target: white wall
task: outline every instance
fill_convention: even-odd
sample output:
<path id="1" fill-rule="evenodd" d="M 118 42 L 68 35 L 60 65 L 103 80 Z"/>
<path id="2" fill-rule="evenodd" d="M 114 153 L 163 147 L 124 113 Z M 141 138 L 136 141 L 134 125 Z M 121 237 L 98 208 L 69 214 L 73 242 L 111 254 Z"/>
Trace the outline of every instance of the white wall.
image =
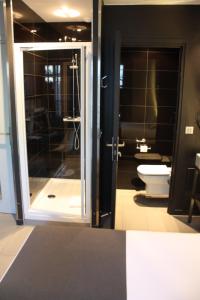
<path id="1" fill-rule="evenodd" d="M 10 110 L 9 101 L 10 103 L 9 94 L 9 90 L 8 71 L 5 35 L 5 30 L 3 12 L 3 2 L 4 1 L 0 0 L 0 212 L 11 213 L 15 212 L 14 184 L 13 178 L 12 161 L 11 153 L 10 126 Z"/>

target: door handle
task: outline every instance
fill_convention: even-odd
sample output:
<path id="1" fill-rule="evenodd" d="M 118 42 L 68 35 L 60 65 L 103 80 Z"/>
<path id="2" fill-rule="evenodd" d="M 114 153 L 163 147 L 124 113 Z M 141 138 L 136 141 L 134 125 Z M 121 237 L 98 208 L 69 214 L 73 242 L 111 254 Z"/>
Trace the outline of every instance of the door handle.
<path id="1" fill-rule="evenodd" d="M 122 154 L 119 150 L 118 153 L 118 157 L 122 157 Z"/>
<path id="2" fill-rule="evenodd" d="M 125 143 L 124 140 L 122 144 L 118 144 L 118 148 L 121 148 L 125 147 Z"/>
<path id="3" fill-rule="evenodd" d="M 106 84 L 104 84 L 105 79 L 109 76 L 106 76 L 108 75 L 104 76 L 101 78 L 101 88 L 107 89 L 106 88 L 109 86 Z"/>

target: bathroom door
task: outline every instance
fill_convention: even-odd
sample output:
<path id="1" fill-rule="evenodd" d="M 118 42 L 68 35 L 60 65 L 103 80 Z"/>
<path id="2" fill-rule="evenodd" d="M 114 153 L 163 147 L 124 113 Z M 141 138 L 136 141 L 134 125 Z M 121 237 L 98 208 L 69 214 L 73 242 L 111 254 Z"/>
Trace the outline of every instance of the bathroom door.
<path id="1" fill-rule="evenodd" d="M 7 213 L 14 213 L 15 211 L 14 183 L 13 182 L 12 156 L 11 150 L 10 129 L 10 122 L 9 105 L 8 100 L 10 96 L 8 90 L 9 92 L 9 86 L 7 68 L 7 63 L 8 59 L 5 39 L 4 24 L 3 5 L 0 1 L 0 212 Z"/>
<path id="2" fill-rule="evenodd" d="M 101 227 L 114 228 L 115 220 L 115 213 L 116 191 L 117 176 L 118 160 L 118 155 L 120 154 L 118 150 L 119 144 L 119 112 L 120 90 L 120 64 L 121 42 L 120 33 L 116 31 L 112 45 L 112 51 L 110 55 L 112 58 L 112 73 L 108 77 L 108 85 L 106 89 L 105 88 L 105 93 L 109 93 L 104 98 L 105 105 L 110 105 L 109 112 L 109 116 L 107 115 L 106 119 L 106 123 L 109 122 L 110 131 L 109 136 L 103 137 L 102 146 L 102 152 L 106 153 L 108 163 L 105 163 L 105 160 L 102 156 L 101 173 L 101 179 L 103 179 L 104 177 L 104 182 L 101 180 L 101 193 L 100 224 Z M 107 181 L 107 185 L 103 184 Z M 108 196 L 106 199 L 106 195 Z"/>

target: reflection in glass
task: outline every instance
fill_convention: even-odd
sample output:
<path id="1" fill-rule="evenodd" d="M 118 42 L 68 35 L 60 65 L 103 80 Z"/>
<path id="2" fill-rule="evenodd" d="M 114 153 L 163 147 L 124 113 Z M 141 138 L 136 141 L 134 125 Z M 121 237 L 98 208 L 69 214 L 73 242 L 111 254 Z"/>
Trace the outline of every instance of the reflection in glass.
<path id="1" fill-rule="evenodd" d="M 58 212 L 63 210 L 67 213 L 80 214 L 81 204 L 81 190 L 80 157 L 81 148 L 80 139 L 81 122 L 64 122 L 66 117 L 74 118 L 81 115 L 80 98 L 80 91 L 81 87 L 80 76 L 81 69 L 80 60 L 80 50 L 70 49 L 66 50 L 25 51 L 24 54 L 25 101 L 26 121 L 27 150 L 28 154 L 28 166 L 30 181 L 31 208 L 43 210 Z M 27 71 L 28 65 L 32 65 L 31 73 Z M 47 208 L 44 203 L 46 198 L 46 203 L 52 203 Z M 64 197 L 66 201 L 62 202 Z M 71 200 L 73 203 L 70 207 Z"/>

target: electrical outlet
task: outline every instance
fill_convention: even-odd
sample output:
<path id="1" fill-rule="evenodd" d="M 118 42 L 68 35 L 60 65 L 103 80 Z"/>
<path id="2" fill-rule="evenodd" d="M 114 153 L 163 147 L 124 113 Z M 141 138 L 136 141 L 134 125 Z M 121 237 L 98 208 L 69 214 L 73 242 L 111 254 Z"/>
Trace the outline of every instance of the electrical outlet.
<path id="1" fill-rule="evenodd" d="M 185 134 L 190 135 L 188 134 L 193 135 L 194 131 L 194 127 L 192 126 L 186 126 L 185 129 Z"/>

